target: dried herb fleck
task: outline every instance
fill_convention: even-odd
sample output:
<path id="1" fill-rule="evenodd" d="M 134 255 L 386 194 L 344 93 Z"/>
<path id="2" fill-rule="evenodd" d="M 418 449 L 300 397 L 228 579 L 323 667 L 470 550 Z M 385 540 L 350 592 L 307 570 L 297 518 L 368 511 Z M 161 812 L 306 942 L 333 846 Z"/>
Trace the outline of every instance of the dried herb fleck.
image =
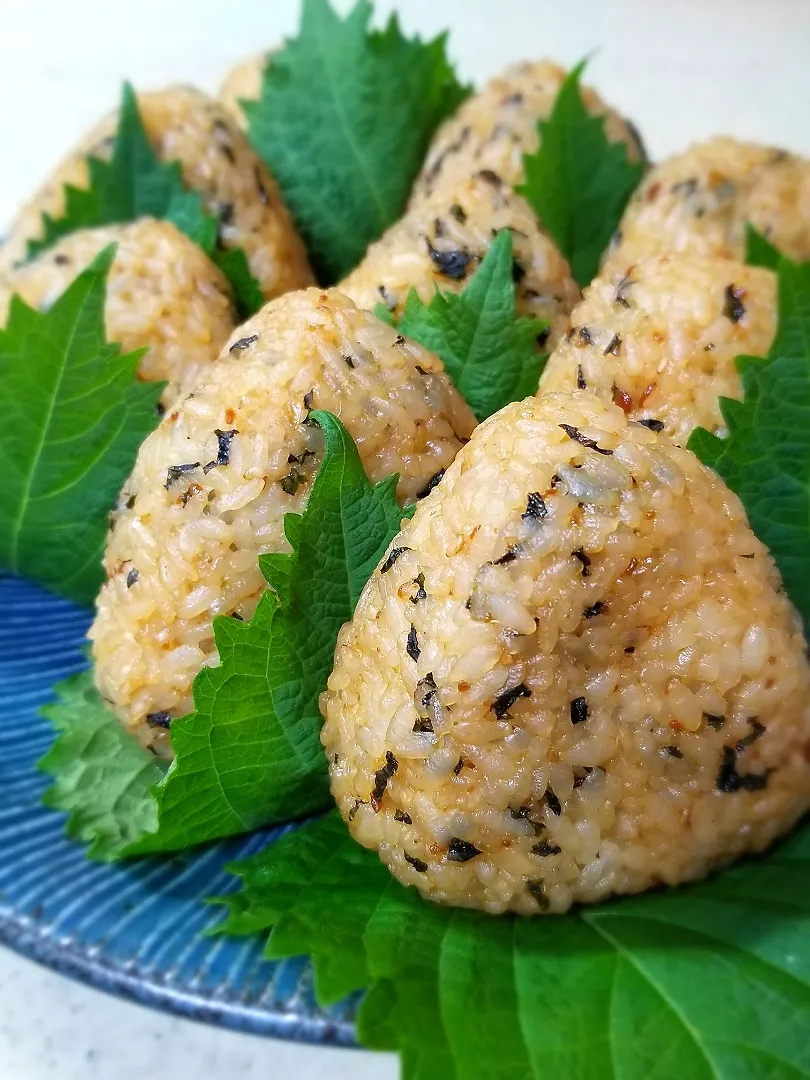
<path id="1" fill-rule="evenodd" d="M 139 572 L 137 568 L 133 567 L 129 570 L 126 580 L 126 585 L 127 589 L 131 589 L 137 581 L 139 577 Z"/>
<path id="2" fill-rule="evenodd" d="M 169 729 L 171 722 L 171 717 L 169 711 L 155 711 L 147 714 L 145 719 L 147 724 L 151 727 L 156 727 L 164 729 Z"/>
<path id="3" fill-rule="evenodd" d="M 557 854 L 561 852 L 562 848 L 546 838 L 533 845 L 531 849 L 531 853 L 541 857 L 545 857 Z"/>
<path id="4" fill-rule="evenodd" d="M 407 639 L 406 647 L 406 651 L 409 656 L 414 662 L 418 661 L 421 651 L 419 646 L 416 628 L 411 624 Z"/>
<path id="5" fill-rule="evenodd" d="M 577 697 L 570 702 L 570 715 L 572 724 L 584 723 L 588 718 L 588 705 L 585 697 Z"/>
<path id="6" fill-rule="evenodd" d="M 547 787 L 544 798 L 546 804 L 551 811 L 556 816 L 561 816 L 562 808 L 558 798 L 551 787 Z"/>
<path id="7" fill-rule="evenodd" d="M 164 486 L 167 490 L 178 480 L 186 474 L 200 468 L 200 461 L 170 466 L 167 470 L 167 479 Z"/>
<path id="8" fill-rule="evenodd" d="M 375 785 L 371 794 L 370 799 L 371 805 L 375 813 L 379 812 L 380 804 L 390 779 L 394 776 L 398 768 L 398 761 L 392 752 L 388 750 L 385 755 L 386 759 L 385 763 L 380 769 L 375 772 Z"/>
<path id="9" fill-rule="evenodd" d="M 412 820 L 410 816 L 407 812 L 400 809 L 396 809 L 395 812 L 394 817 L 397 822 L 404 823 L 410 825 L 412 824 Z"/>
<path id="10" fill-rule="evenodd" d="M 254 334 L 240 339 L 230 346 L 229 352 L 232 353 L 243 351 L 259 339 L 258 335 Z"/>
<path id="11" fill-rule="evenodd" d="M 746 309 L 742 301 L 745 291 L 743 287 L 730 284 L 726 286 L 724 293 L 724 300 L 723 315 L 733 323 L 739 323 L 745 315 Z"/>
<path id="12" fill-rule="evenodd" d="M 409 863 L 418 873 L 425 873 L 429 866 L 423 861 L 417 857 L 413 856 L 406 852 L 404 852 L 404 857 L 407 863 Z"/>
<path id="13" fill-rule="evenodd" d="M 536 521 L 540 521 L 547 517 L 548 513 L 547 507 L 543 498 L 539 492 L 533 492 L 528 494 L 526 510 L 521 516 L 524 521 L 531 520 Z"/>
<path id="14" fill-rule="evenodd" d="M 427 236 L 426 242 L 431 261 L 438 272 L 449 279 L 458 281 L 465 278 L 469 265 L 473 259 L 472 254 L 464 249 L 456 249 L 448 251 L 440 251 L 435 248 Z"/>
<path id="15" fill-rule="evenodd" d="M 591 560 L 581 547 L 572 553 L 572 557 L 578 560 L 582 565 L 581 576 L 586 577 L 590 576 L 590 572 Z"/>
<path id="16" fill-rule="evenodd" d="M 420 499 L 425 497 L 438 485 L 445 473 L 446 469 L 441 469 L 430 478 L 424 488 L 417 494 L 417 498 Z"/>
<path id="17" fill-rule="evenodd" d="M 460 838 L 454 837 L 450 840 L 448 848 L 448 860 L 461 863 L 467 862 L 481 853 L 474 845 Z"/>
<path id="18" fill-rule="evenodd" d="M 612 450 L 599 447 L 596 441 L 584 436 L 575 426 L 566 424 L 560 424 L 559 427 L 563 429 L 570 438 L 578 442 L 586 448 L 594 450 L 602 455 L 609 456 L 613 454 Z"/>
<path id="19" fill-rule="evenodd" d="M 506 716 L 510 708 L 521 698 L 527 698 L 531 696 L 531 690 L 522 682 L 515 687 L 505 691 L 498 696 L 492 704 L 491 709 L 499 720 Z"/>
<path id="20" fill-rule="evenodd" d="M 591 606 L 585 608 L 583 612 L 584 618 L 589 619 L 597 616 L 604 612 L 606 608 L 606 604 L 602 601 L 598 601 Z"/>
<path id="21" fill-rule="evenodd" d="M 427 599 L 427 593 L 424 587 L 424 574 L 420 572 L 417 577 L 411 583 L 417 586 L 417 591 L 410 599 L 411 603 L 416 604 L 426 599 Z"/>
<path id="22" fill-rule="evenodd" d="M 392 548 L 388 555 L 380 567 L 380 573 L 383 574 L 387 573 L 394 565 L 400 556 L 411 549 L 405 546 Z"/>

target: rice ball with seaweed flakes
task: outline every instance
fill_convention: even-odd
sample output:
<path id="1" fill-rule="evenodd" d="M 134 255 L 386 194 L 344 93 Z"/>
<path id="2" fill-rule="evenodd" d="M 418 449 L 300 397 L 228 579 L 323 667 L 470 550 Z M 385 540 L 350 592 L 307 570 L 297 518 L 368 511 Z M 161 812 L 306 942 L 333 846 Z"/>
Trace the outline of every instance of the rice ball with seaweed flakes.
<path id="1" fill-rule="evenodd" d="M 179 396 L 181 384 L 194 384 L 217 358 L 237 322 L 226 278 L 199 247 L 169 222 L 143 218 L 134 223 L 76 231 L 7 276 L 8 294 L 0 296 L 0 326 L 5 322 L 11 293 L 17 293 L 32 307 L 46 311 L 101 251 L 114 242 L 117 246 L 108 277 L 105 316 L 107 340 L 120 343 L 124 352 L 149 347 L 138 366 L 138 378 L 149 381 L 170 381 L 162 401 L 168 406 Z"/>
<path id="2" fill-rule="evenodd" d="M 728 137 L 717 137 L 672 157 L 651 170 L 628 204 L 606 262 L 628 265 L 646 256 L 674 252 L 745 260 L 745 227 L 749 222 L 786 255 L 799 260 L 810 258 L 810 161 L 776 148 L 741 142 Z"/>
<path id="3" fill-rule="evenodd" d="M 750 530 L 739 500 L 695 456 L 583 391 L 514 403 L 482 424 L 442 480 L 393 542 L 338 639 L 333 672 L 321 702 L 333 795 L 356 840 L 377 852 L 395 876 L 434 901 L 496 912 L 564 912 L 573 904 L 699 878 L 744 852 L 762 850 L 810 806 L 810 676 L 799 618 L 782 592 L 772 559 Z"/>
<path id="4" fill-rule="evenodd" d="M 207 212 L 219 219 L 218 242 L 223 249 L 243 248 L 252 272 L 259 282 L 265 299 L 308 285 L 313 280 L 302 241 L 297 234 L 274 179 L 224 105 L 192 87 L 182 86 L 159 91 L 138 93 L 138 104 L 149 141 L 161 161 L 179 161 L 185 186 L 200 193 Z M 6 274 L 26 256 L 28 240 L 41 238 L 43 212 L 57 218 L 65 213 L 64 184 L 87 188 L 89 181 L 87 155 L 106 160 L 112 155 L 119 116 L 117 111 L 103 119 L 63 161 L 29 203 L 20 210 L 0 251 L 0 274 Z"/>
<path id="5" fill-rule="evenodd" d="M 580 295 L 567 263 L 550 237 L 539 226 L 531 207 L 493 171 L 483 170 L 433 199 L 418 202 L 371 247 L 362 262 L 339 286 L 359 306 L 371 309 L 381 302 L 399 317 L 412 288 L 428 303 L 438 287 L 443 291 L 460 292 L 474 273 L 498 232 L 508 228 L 512 233 L 518 313 L 549 321 L 549 334 L 555 341 L 566 325 L 567 315 Z"/>
<path id="6" fill-rule="evenodd" d="M 439 360 L 336 292 L 311 289 L 274 301 L 236 331 L 206 380 L 174 408 L 144 442 L 113 516 L 104 559 L 107 580 L 98 598 L 96 618 L 90 632 L 98 687 L 128 729 L 161 753 L 167 753 L 169 720 L 192 709 L 191 684 L 200 668 L 218 662 L 211 625 L 214 615 L 250 618 L 266 583 L 257 565 L 260 553 L 289 551 L 283 527 L 284 514 L 303 512 L 320 463 L 323 444 L 321 430 L 309 417 L 311 409 L 322 408 L 337 414 L 353 437 L 367 473 L 373 482 L 399 472 L 398 498 L 408 503 L 429 490 L 474 429 L 474 417 L 445 375 Z"/>
<path id="7" fill-rule="evenodd" d="M 727 259 L 682 255 L 666 255 L 603 268 L 572 312 L 569 329 L 550 356 L 540 381 L 540 392 L 570 391 L 585 388 L 623 408 L 630 418 L 661 430 L 684 446 L 694 428 L 700 426 L 720 435 L 727 434 L 719 403 L 720 396 L 739 399 L 743 393 L 734 358 L 741 355 L 764 356 L 773 342 L 776 320 L 776 276 L 770 271 Z"/>
<path id="8" fill-rule="evenodd" d="M 440 126 L 431 143 L 422 170 L 414 185 L 411 204 L 453 187 L 483 169 L 491 170 L 514 187 L 524 179 L 523 156 L 536 152 L 540 139 L 538 121 L 550 117 L 559 92 L 568 74 L 561 66 L 547 60 L 515 64 L 491 80 L 483 89 L 466 100 L 452 117 Z M 591 114 L 603 116 L 605 134 L 612 141 L 625 143 L 631 160 L 645 159 L 645 153 L 638 133 L 630 123 L 606 105 L 593 89 L 583 85 L 580 90 L 586 107 Z"/>

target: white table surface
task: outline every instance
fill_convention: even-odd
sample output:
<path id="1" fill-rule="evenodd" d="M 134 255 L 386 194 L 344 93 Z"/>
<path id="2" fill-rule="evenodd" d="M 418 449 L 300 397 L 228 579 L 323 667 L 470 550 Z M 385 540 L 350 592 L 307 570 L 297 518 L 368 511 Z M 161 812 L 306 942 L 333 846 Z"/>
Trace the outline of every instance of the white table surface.
<path id="1" fill-rule="evenodd" d="M 505 0 L 379 0 L 380 11 L 398 7 L 406 27 L 428 35 L 452 26 L 452 51 L 465 77 L 479 83 L 512 60 L 548 55 L 567 64 L 593 53 L 588 80 L 638 124 L 654 158 L 673 152 L 695 140 L 722 132 L 810 153 L 810 115 L 807 110 L 810 2 L 803 0 Z M 212 91 L 230 64 L 244 55 L 264 49 L 296 26 L 298 0 L 0 0 L 0 224 L 90 123 L 115 103 L 124 76 L 141 88 L 190 81 Z M 231 1033 L 154 1013 L 70 982 L 0 949 L 0 1080 L 341 1080 L 395 1080 L 398 1065 L 392 1056 L 306 1047 Z"/>

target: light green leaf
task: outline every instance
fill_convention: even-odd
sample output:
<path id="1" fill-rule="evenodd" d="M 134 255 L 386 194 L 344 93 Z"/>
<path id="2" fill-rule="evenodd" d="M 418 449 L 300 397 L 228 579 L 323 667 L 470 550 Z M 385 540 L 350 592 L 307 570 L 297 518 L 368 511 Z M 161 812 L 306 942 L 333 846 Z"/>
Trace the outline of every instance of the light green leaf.
<path id="1" fill-rule="evenodd" d="M 35 312 L 14 296 L 6 328 L 0 331 L 0 414 L 3 418 L 4 486 L 0 507 L 0 567 L 30 578 L 82 604 L 91 604 L 102 581 L 101 559 L 108 525 L 107 516 L 132 466 L 140 443 L 157 423 L 156 403 L 164 384 L 136 382 L 135 372 L 142 352 L 122 354 L 118 345 L 106 343 L 104 324 L 106 281 L 115 250 L 113 245 L 101 253 L 47 312 Z"/>
<path id="2" fill-rule="evenodd" d="M 357 846 L 334 811 L 230 868 L 243 879 L 240 891 L 221 900 L 231 909 L 223 932 L 271 927 L 268 956 L 311 955 L 317 996 L 324 1005 L 363 985 L 368 988 L 357 1019 L 358 1038 L 367 1046 L 400 1051 L 403 1080 L 649 1080 L 793 1080 L 810 1075 L 810 1048 L 804 1035 L 810 1024 L 810 828 L 806 827 L 766 858 L 743 863 L 700 885 L 581 909 L 565 916 L 526 918 L 488 915 L 432 905 L 395 882 L 373 853 Z"/>
<path id="3" fill-rule="evenodd" d="M 548 324 L 532 318 L 518 318 L 516 312 L 512 237 L 508 230 L 503 230 L 495 238 L 479 268 L 460 295 L 437 291 L 428 306 L 423 303 L 413 289 L 410 293 L 399 326 L 403 334 L 421 344 L 441 359 L 448 375 L 480 421 L 509 403 L 535 393 L 546 356 L 539 351 L 538 340 Z"/>
<path id="4" fill-rule="evenodd" d="M 339 280 L 360 261 L 368 245 L 400 217 L 434 129 L 459 105 L 468 91 L 459 84 L 445 54 L 446 34 L 426 43 L 404 37 L 394 14 L 381 32 L 368 29 L 373 7 L 367 0 L 360 0 L 344 20 L 332 10 L 327 0 L 304 0 L 299 34 L 272 55 L 264 74 L 260 101 L 244 103 L 252 143 L 278 181 L 306 244 L 314 267 L 324 285 Z"/>
<path id="5" fill-rule="evenodd" d="M 609 142 L 604 131 L 604 117 L 591 115 L 586 109 L 580 90 L 580 81 L 585 65 L 583 61 L 570 72 L 561 88 L 549 119 L 539 121 L 540 146 L 534 154 L 524 157 L 526 183 L 517 189 L 528 201 L 571 265 L 573 275 L 581 286 L 587 285 L 597 273 L 601 257 L 618 225 L 627 202 L 643 176 L 644 163 L 628 161 L 627 146 L 622 142 Z"/>
<path id="6" fill-rule="evenodd" d="M 56 686 L 57 702 L 43 708 L 42 713 L 53 722 L 58 732 L 56 741 L 38 765 L 55 778 L 55 782 L 47 791 L 43 800 L 48 807 L 68 812 L 67 836 L 90 844 L 89 857 L 108 862 L 126 845 L 156 825 L 156 813 L 152 790 L 165 774 L 167 765 L 145 749 L 128 733 L 101 701 L 88 672 L 82 672 Z"/>

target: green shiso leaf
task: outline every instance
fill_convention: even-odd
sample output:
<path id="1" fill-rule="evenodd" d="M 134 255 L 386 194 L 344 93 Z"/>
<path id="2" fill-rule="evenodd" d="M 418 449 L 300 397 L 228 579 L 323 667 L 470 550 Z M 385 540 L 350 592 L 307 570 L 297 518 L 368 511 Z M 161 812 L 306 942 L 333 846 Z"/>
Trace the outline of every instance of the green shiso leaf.
<path id="1" fill-rule="evenodd" d="M 101 561 L 108 524 L 107 517 L 132 466 L 139 445 L 157 422 L 156 403 L 164 384 L 137 382 L 135 372 L 143 351 L 122 354 L 119 346 L 106 341 L 104 314 L 107 276 L 116 250 L 113 245 L 101 253 L 47 312 L 36 312 L 14 296 L 5 330 L 0 328 L 0 414 L 3 418 L 4 485 L 0 508 L 0 568 L 25 576 L 79 603 L 91 605 L 103 578 Z"/>
<path id="2" fill-rule="evenodd" d="M 372 8 L 368 0 L 360 0 L 344 19 L 332 10 L 327 0 L 304 0 L 299 34 L 272 56 L 264 73 L 260 100 L 244 103 L 250 139 L 275 176 L 309 250 L 310 260 L 324 285 L 339 280 L 360 261 L 368 245 L 401 215 L 434 130 L 461 102 L 469 91 L 459 83 L 446 55 L 446 34 L 426 43 L 405 37 L 394 14 L 383 30 L 369 30 Z"/>
<path id="3" fill-rule="evenodd" d="M 123 89 L 118 127 L 110 162 L 88 156 L 89 188 L 65 185 L 65 212 L 59 219 L 43 214 L 43 238 L 29 241 L 27 256 L 29 261 L 64 237 L 80 229 L 132 222 L 146 216 L 170 221 L 196 243 L 216 262 L 231 285 L 237 309 L 243 318 L 253 314 L 263 303 L 260 286 L 251 273 L 243 249 L 218 250 L 218 222 L 205 210 L 201 194 L 185 189 L 179 162 L 161 162 L 149 143 L 133 88 L 127 82 Z"/>
<path id="4" fill-rule="evenodd" d="M 504 229 L 494 240 L 476 273 L 459 295 L 436 291 L 429 305 L 424 304 L 413 289 L 410 293 L 399 326 L 403 334 L 420 343 L 442 360 L 448 375 L 480 421 L 509 403 L 536 392 L 545 357 L 538 349 L 538 337 L 547 327 L 547 323 L 531 318 L 517 318 L 516 310 L 512 236 Z"/>
<path id="5" fill-rule="evenodd" d="M 89 839 L 95 819 L 105 818 L 93 850 L 106 858 L 175 850 L 321 810 L 330 804 L 326 758 L 319 741 L 321 721 L 317 703 L 331 670 L 338 629 L 351 618 L 361 591 L 399 527 L 403 514 L 395 499 L 396 475 L 371 487 L 352 439 L 336 417 L 324 412 L 311 413 L 325 435 L 325 455 L 303 515 L 287 515 L 284 527 L 293 552 L 263 556 L 260 565 L 271 587 L 263 596 L 252 620 L 244 623 L 224 616 L 213 624 L 221 664 L 201 671 L 194 683 L 195 712 L 171 723 L 171 737 L 175 758 L 165 778 L 151 790 L 139 788 L 146 806 L 137 815 L 144 828 L 137 839 L 118 822 L 119 844 L 113 843 L 114 830 L 108 819 L 102 762 L 94 756 L 102 807 L 97 807 L 94 787 L 63 784 L 63 773 L 81 768 L 68 751 L 84 754 L 84 743 L 73 739 L 61 755 L 47 757 L 44 767 L 56 777 L 61 809 L 73 809 L 86 824 L 81 836 Z M 94 692 L 86 690 L 99 725 L 104 712 L 108 729 L 120 725 Z M 61 730 L 69 731 L 76 713 L 52 705 L 48 714 Z M 113 805 L 112 812 L 132 816 L 131 802 Z M 108 765 L 114 785 L 119 764 L 111 757 Z"/>
<path id="6" fill-rule="evenodd" d="M 104 704 L 94 686 L 89 672 L 82 672 L 56 686 L 57 701 L 43 708 L 42 712 L 57 728 L 58 736 L 38 767 L 56 779 L 42 800 L 48 807 L 69 813 L 66 831 L 69 837 L 89 844 L 88 857 L 107 862 L 125 846 L 156 826 L 156 808 L 151 791 L 164 776 L 168 763 L 161 761 L 129 735 Z"/>
<path id="7" fill-rule="evenodd" d="M 517 189 L 526 198 L 571 265 L 573 276 L 582 287 L 588 284 L 597 273 L 601 257 L 617 227 L 627 202 L 643 176 L 645 164 L 628 160 L 627 147 L 623 142 L 610 142 L 604 132 L 604 117 L 589 115 L 582 98 L 580 81 L 585 65 L 584 60 L 571 71 L 562 86 L 549 119 L 539 121 L 541 143 L 536 153 L 524 157 L 525 183 Z"/>
<path id="8" fill-rule="evenodd" d="M 745 262 L 749 265 L 757 266 L 777 271 L 781 257 L 780 251 L 764 236 L 753 227 L 750 223 L 746 223 L 745 230 Z"/>
<path id="9" fill-rule="evenodd" d="M 781 573 L 785 589 L 802 616 L 806 627 L 810 627 L 810 575 L 808 569 L 810 538 L 810 264 L 798 265 L 783 258 L 778 266 L 778 328 L 774 342 L 765 359 L 745 356 L 736 359 L 743 387 L 743 401 L 721 398 L 721 411 L 729 433 L 727 438 L 720 438 L 701 428 L 693 432 L 688 445 L 704 463 L 715 469 L 743 502 L 752 530 L 769 549 Z"/>
<path id="10" fill-rule="evenodd" d="M 766 858 L 743 863 L 700 885 L 608 903 L 559 917 L 499 917 L 433 905 L 392 879 L 375 854 L 358 847 L 334 811 L 230 869 L 242 878 L 240 891 L 216 900 L 229 908 L 221 932 L 244 933 L 271 929 L 266 952 L 270 958 L 309 955 L 314 964 L 316 997 L 324 1006 L 365 987 L 357 1022 L 358 1040 L 372 1048 L 399 1051 L 404 1080 L 608 1080 L 621 1076 L 637 1080 L 738 1080 L 742 1077 L 794 1080 L 810 1073 L 810 1053 L 805 1036 L 810 1020 L 810 830 L 806 827 Z"/>

